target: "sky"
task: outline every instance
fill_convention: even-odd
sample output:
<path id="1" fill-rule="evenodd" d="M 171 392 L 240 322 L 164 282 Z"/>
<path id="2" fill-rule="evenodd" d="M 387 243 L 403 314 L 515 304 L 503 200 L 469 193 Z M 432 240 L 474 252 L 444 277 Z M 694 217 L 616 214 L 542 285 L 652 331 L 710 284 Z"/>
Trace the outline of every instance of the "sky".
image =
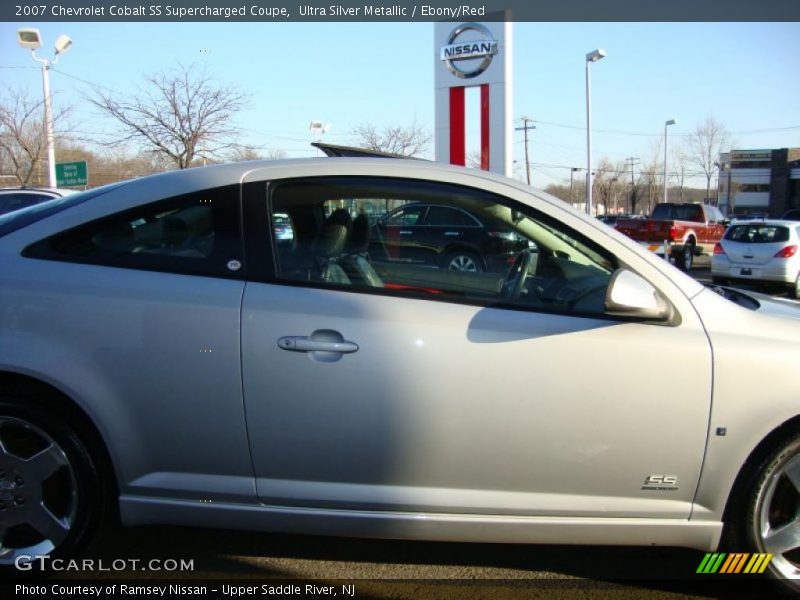
<path id="1" fill-rule="evenodd" d="M 54 104 L 73 104 L 72 127 L 87 138 L 114 131 L 114 124 L 96 112 L 84 98 L 95 85 L 121 93 L 133 93 L 143 85 L 143 76 L 183 65 L 203 67 L 223 86 L 231 86 L 249 95 L 249 104 L 236 118 L 245 142 L 264 150 L 283 150 L 290 157 L 315 156 L 308 124 L 314 119 L 331 125 L 323 140 L 334 144 L 354 144 L 353 127 L 369 122 L 379 126 L 416 122 L 434 132 L 433 23 L 226 23 L 0 23 L 0 95 L 9 87 L 41 97 L 41 76 L 29 53 L 16 45 L 16 28 L 39 27 L 45 44 L 41 55 L 52 56 L 52 43 L 61 32 L 69 35 L 75 43 L 50 74 Z M 535 121 L 529 144 L 535 187 L 568 182 L 571 167 L 586 167 L 585 54 L 601 46 L 609 56 L 592 66 L 593 150 L 595 165 L 604 157 L 616 162 L 632 156 L 646 162 L 663 136 L 665 120 L 675 118 L 678 124 L 669 128 L 670 149 L 685 140 L 698 123 L 710 115 L 727 126 L 738 149 L 800 147 L 800 77 L 796 77 L 800 51 L 800 23 L 521 23 L 513 25 L 513 111 L 516 126 L 523 115 Z M 524 146 L 521 130 L 514 135 L 515 176 L 524 178 Z M 689 183 L 704 188 L 704 179 L 694 178 Z M 478 146 L 472 138 L 468 151 Z"/>

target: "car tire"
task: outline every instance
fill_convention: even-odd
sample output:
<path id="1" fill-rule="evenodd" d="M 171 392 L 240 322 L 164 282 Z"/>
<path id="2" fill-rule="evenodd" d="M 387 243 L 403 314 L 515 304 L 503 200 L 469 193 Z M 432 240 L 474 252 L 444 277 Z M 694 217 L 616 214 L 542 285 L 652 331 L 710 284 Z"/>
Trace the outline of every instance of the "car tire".
<path id="1" fill-rule="evenodd" d="M 789 297 L 800 301 L 800 272 L 798 275 L 793 286 L 790 286 L 789 291 Z"/>
<path id="2" fill-rule="evenodd" d="M 479 256 L 473 252 L 465 251 L 456 251 L 448 254 L 443 263 L 445 269 L 466 272 L 480 272 L 484 271 L 482 262 Z"/>
<path id="3" fill-rule="evenodd" d="M 681 252 L 676 255 L 676 264 L 681 271 L 686 272 L 690 272 L 693 266 L 694 248 L 693 244 L 687 244 Z"/>
<path id="4" fill-rule="evenodd" d="M 46 562 L 34 560 L 21 573 L 16 563 L 27 563 L 26 556 L 71 557 L 78 553 L 88 542 L 97 530 L 108 505 L 106 488 L 102 486 L 97 466 L 72 424 L 47 403 L 37 404 L 36 391 L 24 390 L 0 393 L 0 524 L 0 572 L 21 574 L 46 567 Z"/>
<path id="5" fill-rule="evenodd" d="M 744 552 L 773 555 L 762 574 L 774 580 L 779 591 L 789 594 L 800 594 L 800 435 L 794 435 L 777 445 L 752 473 L 749 483 L 744 489 L 739 520 L 733 523 L 729 540 L 730 552 Z"/>

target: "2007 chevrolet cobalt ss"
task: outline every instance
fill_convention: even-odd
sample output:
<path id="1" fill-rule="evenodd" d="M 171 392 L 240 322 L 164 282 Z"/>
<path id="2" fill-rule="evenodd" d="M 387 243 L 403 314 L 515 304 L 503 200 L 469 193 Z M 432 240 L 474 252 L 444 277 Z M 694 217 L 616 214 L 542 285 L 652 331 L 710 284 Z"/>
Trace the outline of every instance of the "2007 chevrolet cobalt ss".
<path id="1" fill-rule="evenodd" d="M 157 175 L 78 194 L 16 212 L 0 220 L 0 561 L 9 566 L 34 554 L 74 555 L 96 530 L 103 508 L 117 504 L 125 524 L 162 523 L 340 535 L 495 542 L 666 545 L 715 550 L 725 534 L 732 550 L 773 554 L 766 573 L 800 590 L 800 384 L 794 374 L 800 361 L 800 322 L 745 309 L 714 293 L 611 229 L 545 194 L 492 174 L 414 161 L 328 158 L 231 164 Z M 417 227 L 374 228 L 375 221 L 409 203 L 456 208 L 440 216 L 449 240 L 443 254 L 460 250 L 460 213 L 503 224 L 502 234 L 526 241 L 505 272 L 460 271 L 432 266 Z M 275 234 L 278 217 L 292 234 Z"/>

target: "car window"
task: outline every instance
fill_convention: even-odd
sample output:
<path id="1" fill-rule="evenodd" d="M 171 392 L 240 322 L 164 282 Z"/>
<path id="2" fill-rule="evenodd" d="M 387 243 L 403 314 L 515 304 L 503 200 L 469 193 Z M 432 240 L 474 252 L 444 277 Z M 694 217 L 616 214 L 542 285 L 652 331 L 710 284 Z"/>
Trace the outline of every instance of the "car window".
<path id="1" fill-rule="evenodd" d="M 479 227 L 480 223 L 473 217 L 461 210 L 453 208 L 440 206 L 429 206 L 424 223 L 425 225 L 447 227 Z"/>
<path id="2" fill-rule="evenodd" d="M 775 243 L 788 241 L 790 236 L 790 232 L 788 228 L 783 226 L 760 224 L 746 224 L 734 225 L 729 228 L 724 237 L 727 240 L 738 242 L 754 244 L 763 243 Z"/>
<path id="3" fill-rule="evenodd" d="M 421 205 L 414 205 L 398 209 L 385 217 L 383 221 L 386 225 L 393 226 L 412 226 L 421 224 L 421 219 L 425 212 L 426 207 Z"/>
<path id="4" fill-rule="evenodd" d="M 294 244 L 284 244 L 276 235 L 272 236 L 279 280 L 365 293 L 396 294 L 418 298 L 490 305 L 504 305 L 533 310 L 596 314 L 603 314 L 606 289 L 617 263 L 612 254 L 548 216 L 495 195 L 453 185 L 392 179 L 333 177 L 283 181 L 270 185 L 270 210 L 290 215 L 295 227 Z M 452 214 L 463 214 L 465 222 L 482 222 L 484 227 L 468 227 L 453 231 L 433 226 L 404 229 L 390 226 L 408 213 L 419 216 L 440 206 Z M 391 207 L 403 201 L 409 202 L 377 220 L 370 218 L 376 207 Z M 442 219 L 450 223 L 456 216 Z"/>
<path id="5" fill-rule="evenodd" d="M 671 220 L 702 221 L 703 217 L 702 209 L 699 205 L 685 204 L 668 204 L 660 203 L 654 209 L 652 215 L 652 219 Z"/>
<path id="6" fill-rule="evenodd" d="M 294 237 L 294 230 L 292 224 L 291 217 L 284 213 L 274 213 L 272 216 L 273 234 L 275 239 L 282 244 L 292 244 Z"/>
<path id="7" fill-rule="evenodd" d="M 181 273 L 223 276 L 233 276 L 241 267 L 242 254 L 240 244 L 237 186 L 228 186 L 159 201 L 109 216 L 63 232 L 35 244 L 26 249 L 25 255 L 30 257 Z"/>

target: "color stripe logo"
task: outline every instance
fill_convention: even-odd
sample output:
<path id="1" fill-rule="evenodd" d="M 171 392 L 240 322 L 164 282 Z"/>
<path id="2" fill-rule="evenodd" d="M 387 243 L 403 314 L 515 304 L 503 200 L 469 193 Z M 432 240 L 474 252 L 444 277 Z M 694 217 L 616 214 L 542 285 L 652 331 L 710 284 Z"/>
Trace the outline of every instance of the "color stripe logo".
<path id="1" fill-rule="evenodd" d="M 767 553 L 757 553 L 753 554 L 747 553 L 706 553 L 696 572 L 704 574 L 736 574 L 741 573 L 750 574 L 763 573 L 773 557 L 773 554 Z"/>

